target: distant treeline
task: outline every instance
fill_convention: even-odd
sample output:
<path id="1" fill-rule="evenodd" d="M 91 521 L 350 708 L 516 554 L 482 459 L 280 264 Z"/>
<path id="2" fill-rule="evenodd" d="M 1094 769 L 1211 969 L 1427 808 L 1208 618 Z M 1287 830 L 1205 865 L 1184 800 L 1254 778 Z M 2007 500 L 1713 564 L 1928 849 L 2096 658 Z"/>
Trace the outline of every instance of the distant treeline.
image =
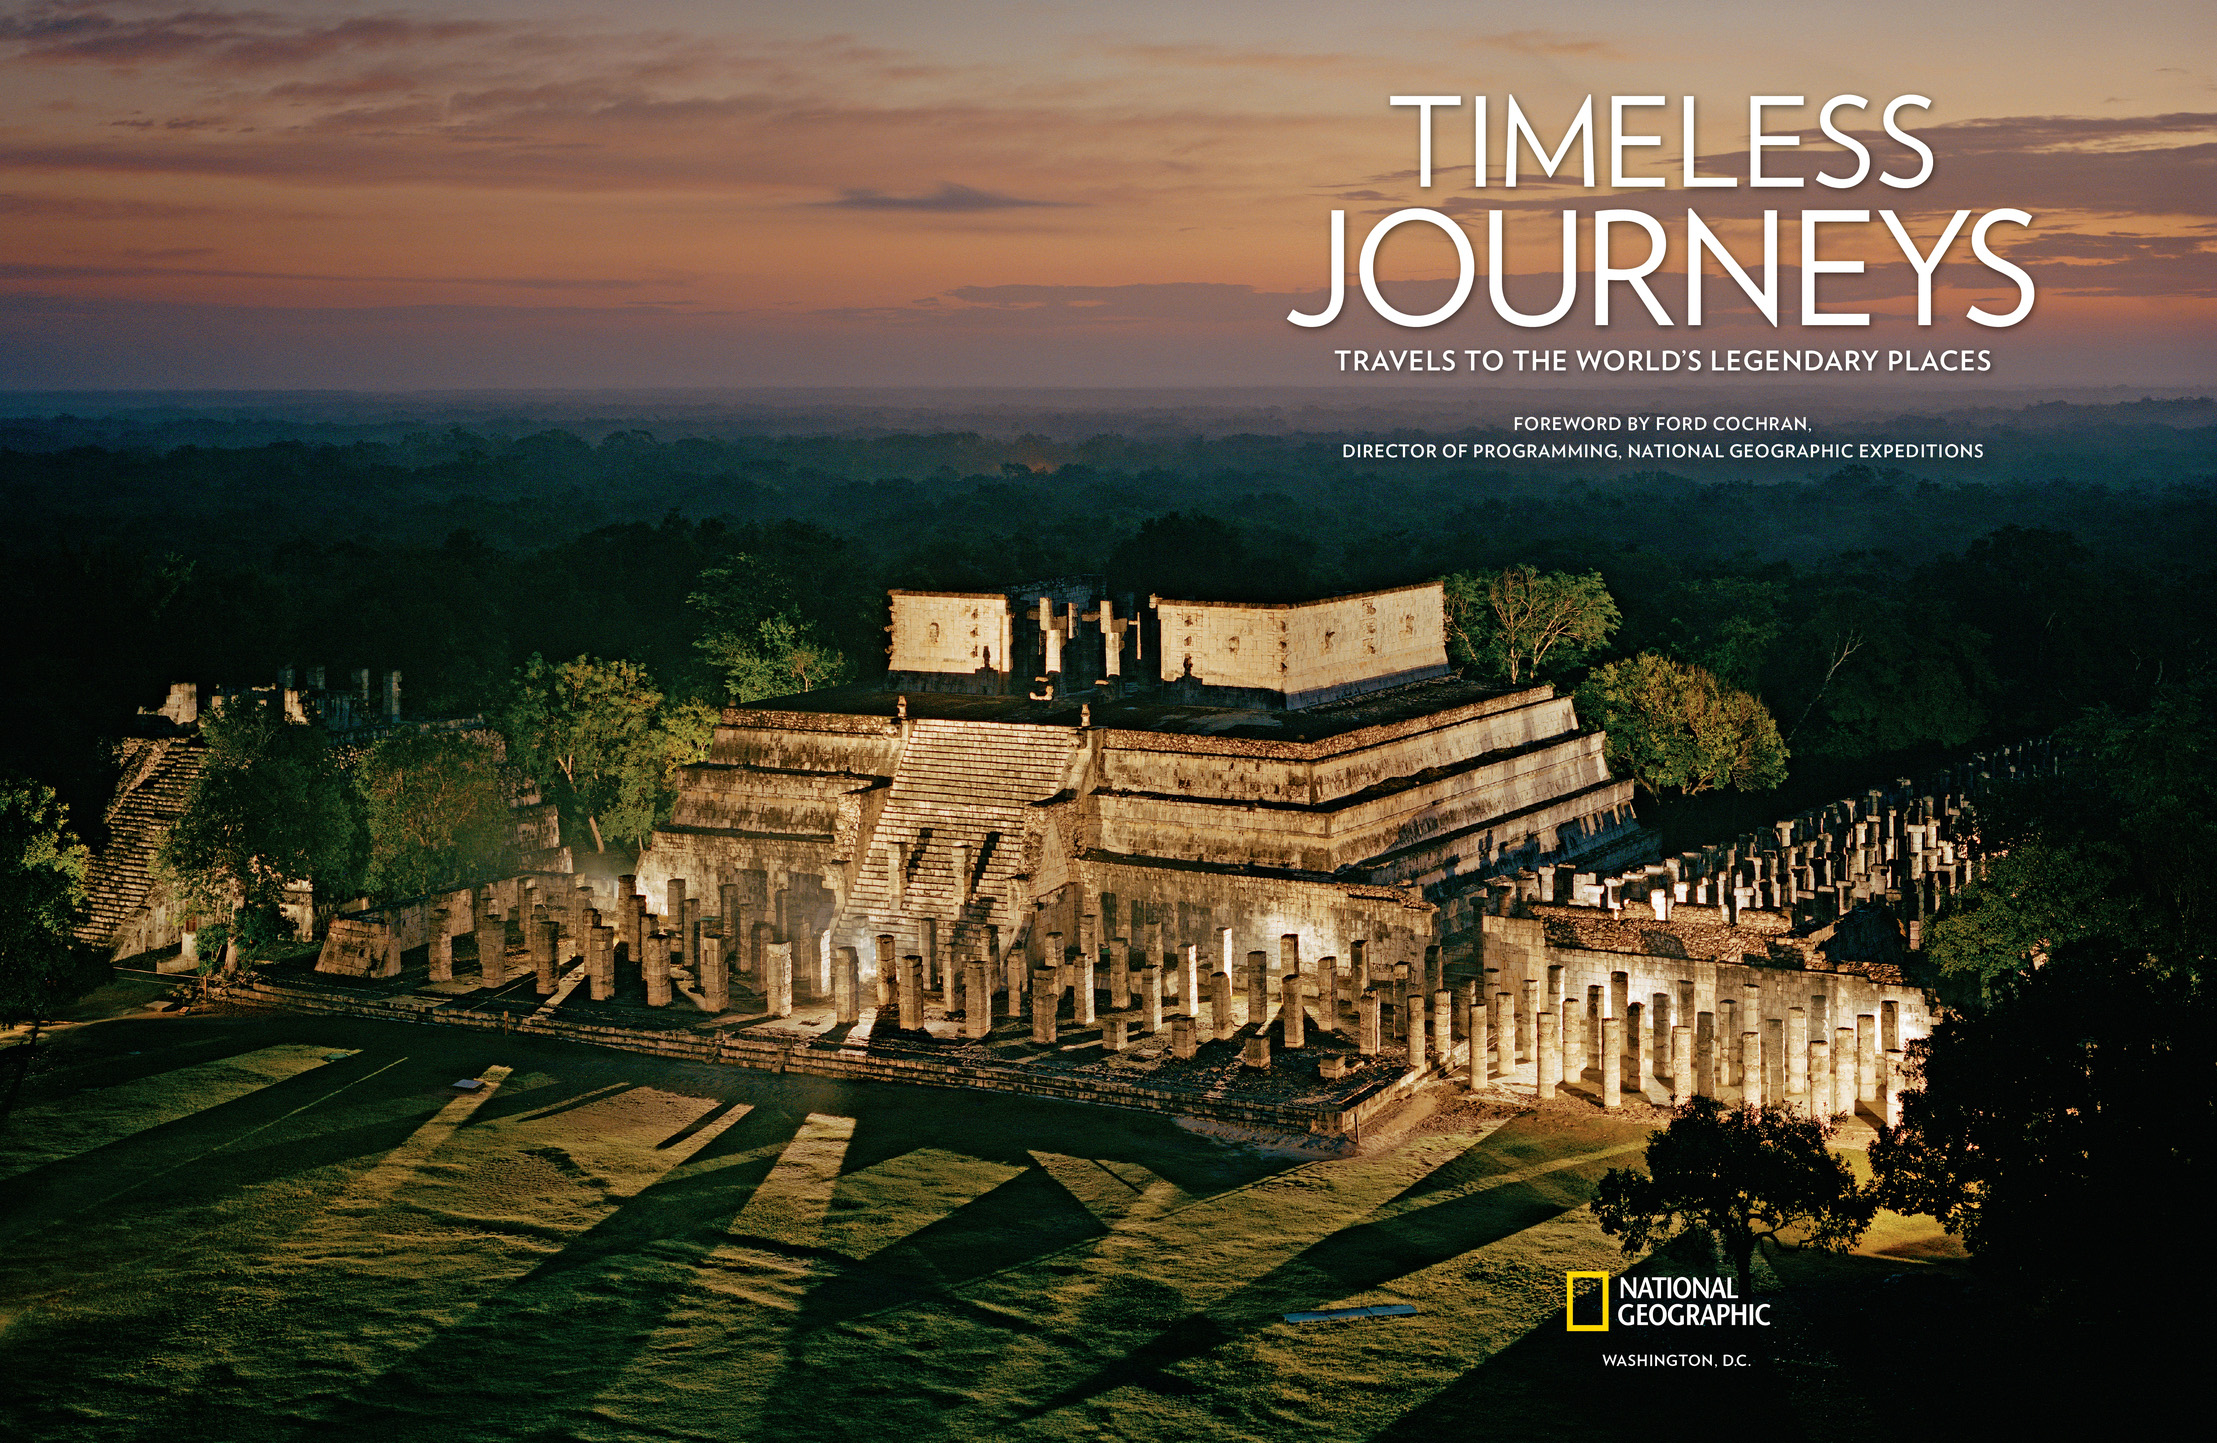
<path id="1" fill-rule="evenodd" d="M 702 572 L 760 576 L 866 675 L 882 666 L 885 588 L 992 588 L 1038 576 L 1099 571 L 1116 590 L 1277 601 L 1517 564 L 1602 575 L 1625 617 L 1608 654 L 1666 651 L 1760 692 L 1794 752 L 1797 778 L 2047 729 L 2098 703 L 2133 708 L 2158 681 L 2207 670 L 2217 592 L 2217 513 L 2208 430 L 2107 422 L 2027 437 L 2054 455 L 2056 480 L 1990 485 L 1851 466 L 1814 480 L 1758 484 L 1648 474 L 1571 476 L 1352 465 L 1323 437 L 1239 436 L 1179 443 L 944 435 L 663 440 L 627 430 L 591 442 L 559 430 L 502 440 L 454 428 L 383 440 L 154 449 L 102 446 L 0 451 L 0 501 L 10 515 L 0 586 L 14 624 L 0 632 L 9 690 L 0 765 L 59 785 L 85 823 L 105 791 L 102 748 L 173 680 L 266 684 L 284 664 L 401 670 L 410 712 L 467 712 L 483 706 L 530 655 L 627 657 L 647 665 L 665 690 L 714 698 L 719 682 L 698 651 Z M 2123 485 L 2100 457 L 2127 446 L 2176 454 L 2164 484 Z"/>

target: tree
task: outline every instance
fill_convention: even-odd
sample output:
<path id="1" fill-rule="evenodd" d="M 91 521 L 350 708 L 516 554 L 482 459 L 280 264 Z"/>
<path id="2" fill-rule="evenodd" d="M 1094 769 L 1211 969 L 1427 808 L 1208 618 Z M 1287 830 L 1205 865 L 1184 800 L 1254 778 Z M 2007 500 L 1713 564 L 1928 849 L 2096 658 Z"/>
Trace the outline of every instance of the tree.
<path id="1" fill-rule="evenodd" d="M 2103 936 L 2133 955 L 2161 958 L 2164 965 L 2207 973 L 2217 916 L 2217 720 L 2213 720 L 2206 683 L 2159 686 L 2146 713 L 2123 717 L 2102 708 L 2088 713 L 2057 739 L 2065 764 L 2062 774 L 1992 787 L 1974 804 L 1968 820 L 1979 873 L 1926 930 L 1928 954 L 1945 974 L 1991 981 L 2032 969 L 2072 942 Z"/>
<path id="2" fill-rule="evenodd" d="M 1581 718 L 1606 730 L 1608 759 L 1654 794 L 1668 787 L 1692 794 L 1727 786 L 1744 791 L 1773 789 L 1784 780 L 1789 755 L 1772 717 L 1757 697 L 1722 683 L 1707 670 L 1649 652 L 1597 668 L 1576 694 Z"/>
<path id="3" fill-rule="evenodd" d="M 53 789 L 37 782 L 0 777 L 0 1022 L 43 1021 L 52 1009 L 76 995 L 84 972 L 75 953 L 72 930 L 85 903 L 89 852 L 69 829 L 66 809 Z"/>
<path id="4" fill-rule="evenodd" d="M 387 899 L 416 895 L 500 870 L 514 850 L 514 826 L 500 769 L 499 739 L 476 733 L 406 730 L 385 737 L 373 746 L 356 769 L 368 834 L 367 885 L 372 894 Z"/>
<path id="5" fill-rule="evenodd" d="M 1495 573 L 1456 573 L 1445 578 L 1447 627 L 1451 651 L 1457 663 L 1517 685 L 1537 680 L 1545 670 L 1575 667 L 1606 642 L 1622 618 L 1599 572 L 1541 574 L 1529 566 L 1517 566 Z"/>
<path id="6" fill-rule="evenodd" d="M 362 840 L 358 800 L 322 727 L 290 722 L 270 707 L 241 702 L 203 716 L 200 729 L 209 754 L 159 852 L 158 867 L 177 885 L 182 900 L 202 914 L 230 918 L 234 904 L 247 915 L 249 930 L 266 930 L 292 885 L 307 881 L 319 896 L 344 896 L 360 886 Z"/>
<path id="7" fill-rule="evenodd" d="M 84 904 L 88 853 L 69 830 L 65 810 L 52 789 L 38 783 L 0 778 L 0 1023 L 31 1023 L 28 1039 L 17 1047 L 15 1072 L 0 1117 L 3 1122 L 28 1071 L 42 1024 L 64 1005 L 96 983 L 103 972 L 74 943 L 71 930 Z"/>
<path id="8" fill-rule="evenodd" d="M 680 782 L 680 769 L 708 760 L 715 730 L 720 720 L 720 709 L 701 699 L 686 699 L 665 703 L 659 730 L 663 751 L 663 788 L 674 793 Z"/>
<path id="9" fill-rule="evenodd" d="M 817 628 L 801 620 L 795 612 L 761 619 L 750 632 L 711 631 L 695 643 L 710 668 L 721 677 L 728 703 L 739 705 L 766 698 L 838 685 L 853 678 L 854 667 L 847 657 L 823 639 Z"/>
<path id="10" fill-rule="evenodd" d="M 1621 1237 L 1628 1256 L 1692 1230 L 1715 1235 L 1731 1259 L 1742 1299 L 1750 1295 L 1753 1250 L 1758 1240 L 1794 1233 L 1800 1245 L 1838 1252 L 1854 1247 L 1875 1215 L 1877 1200 L 1857 1185 L 1847 1164 L 1827 1149 L 1828 1127 L 1773 1103 L 1757 1109 L 1697 1096 L 1673 1111 L 1669 1124 L 1651 1138 L 1646 1151 L 1647 1172 L 1614 1168 L 1603 1177 L 1595 1194 L 1594 1211 L 1603 1233 Z"/>
<path id="11" fill-rule="evenodd" d="M 2061 1315 L 2094 1322 L 2131 1321 L 2157 1305 L 2182 1306 L 2193 1294 L 2147 1260 L 2151 1239 L 2197 1236 L 2217 1177 L 2210 1140 L 2217 1137 L 2217 1097 L 2208 1084 L 2217 1067 L 2217 1014 L 2207 987 L 2189 972 L 2101 937 L 2060 944 L 2046 966 L 1999 978 L 1984 1007 L 1952 1013 L 1907 1049 L 1902 1122 L 1883 1129 L 1869 1151 L 1879 1201 L 1898 1212 L 1929 1214 L 1962 1240 L 1984 1271 L 2038 1304 L 2064 1304 Z"/>
<path id="12" fill-rule="evenodd" d="M 1668 629 L 1674 640 L 1670 649 L 1677 655 L 1712 672 L 1729 685 L 1752 691 L 1759 687 L 1762 674 L 1785 628 L 1780 614 L 1784 588 L 1778 583 L 1734 575 L 1692 582 L 1676 599 L 1677 612 Z"/>
<path id="13" fill-rule="evenodd" d="M 501 720 L 511 758 L 585 821 L 597 852 L 605 851 L 608 837 L 628 846 L 642 844 L 653 829 L 665 791 L 670 738 L 662 726 L 663 696 L 644 667 L 624 659 L 606 660 L 582 655 L 569 662 L 550 663 L 537 653 L 516 673 Z"/>
<path id="14" fill-rule="evenodd" d="M 2113 845 L 2061 846 L 2029 837 L 2005 853 L 1982 861 L 1977 879 L 1951 899 L 1947 912 L 1929 924 L 1924 936 L 1927 956 L 1943 974 L 1976 980 L 1983 988 L 1998 978 L 2044 964 L 2059 946 L 2102 932 L 2115 932 L 2121 919 L 2114 914 L 2127 903 L 2120 891 L 2126 860 Z"/>
<path id="15" fill-rule="evenodd" d="M 2210 1142 L 2217 1134 L 2217 1004 L 2213 1004 L 2210 929 L 2217 906 L 2217 735 L 2204 682 L 2158 687 L 2145 714 L 2087 713 L 2058 740 L 2064 774 L 1992 789 L 1971 814 L 1983 874 L 1928 931 L 1928 949 L 1945 970 L 1980 978 L 1979 994 L 1909 1047 L 1901 1124 L 1883 1130 L 1869 1155 L 1884 1205 L 1931 1215 L 1962 1240 L 1983 1269 L 2052 1316 L 2108 1328 L 2185 1306 L 2190 1296 L 2146 1265 L 2148 1238 L 2195 1235 L 2217 1178 Z"/>
<path id="16" fill-rule="evenodd" d="M 854 665 L 803 612 L 794 580 L 785 569 L 744 553 L 702 573 L 687 603 L 704 618 L 705 628 L 694 646 L 723 684 L 727 701 L 733 705 L 842 683 L 853 677 Z"/>

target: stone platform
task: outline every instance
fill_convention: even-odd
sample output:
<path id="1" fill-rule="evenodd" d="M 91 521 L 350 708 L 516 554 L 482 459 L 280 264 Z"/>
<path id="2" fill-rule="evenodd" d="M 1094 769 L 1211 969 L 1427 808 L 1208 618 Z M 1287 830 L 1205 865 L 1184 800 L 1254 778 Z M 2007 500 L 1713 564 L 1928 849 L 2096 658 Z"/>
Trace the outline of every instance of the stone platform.
<path id="1" fill-rule="evenodd" d="M 1262 1131 L 1318 1134 L 1354 1142 L 1445 1068 L 1411 1071 L 1400 1048 L 1362 1057 L 1346 1034 L 1308 1025 L 1303 1047 L 1286 1051 L 1276 1022 L 1267 1027 L 1273 1061 L 1267 1070 L 1242 1066 L 1242 1050 L 1257 1028 L 1243 1025 L 1227 1040 L 1202 1042 L 1192 1058 L 1173 1057 L 1170 1017 L 1156 1035 L 1137 1033 L 1121 1053 L 1104 1049 L 1102 1027 L 1062 1021 L 1056 1043 L 1034 1043 L 1028 1018 L 1000 1016 L 984 1039 L 966 1038 L 960 1014 L 927 1007 L 922 1030 L 901 1031 L 896 1006 L 862 1007 L 857 1023 L 838 1024 L 830 1002 L 797 1000 L 791 1016 L 772 1017 L 755 995 L 734 994 L 732 1009 L 713 1014 L 682 987 L 671 1007 L 648 1007 L 637 984 L 604 1001 L 590 1000 L 580 967 L 564 975 L 553 997 L 541 998 L 528 971 L 494 987 L 467 981 L 431 982 L 427 966 L 412 958 L 397 977 L 335 977 L 295 965 L 264 968 L 230 988 L 225 1000 L 241 1005 L 523 1033 L 681 1059 L 847 1079 L 1011 1093 L 1197 1118 Z M 1345 1069 L 1337 1078 L 1322 1077 L 1318 1064 L 1329 1057 Z"/>

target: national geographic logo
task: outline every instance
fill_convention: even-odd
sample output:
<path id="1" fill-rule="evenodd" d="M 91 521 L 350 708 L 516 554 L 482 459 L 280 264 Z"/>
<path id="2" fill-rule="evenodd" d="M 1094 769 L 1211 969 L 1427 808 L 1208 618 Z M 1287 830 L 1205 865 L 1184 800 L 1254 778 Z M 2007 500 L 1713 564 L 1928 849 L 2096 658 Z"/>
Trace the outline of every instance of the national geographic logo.
<path id="1" fill-rule="evenodd" d="M 1566 1327 L 1568 1331 L 1605 1332 L 1609 1327 L 1609 1302 L 1611 1275 L 1604 1271 L 1572 1271 L 1566 1273 Z"/>
<path id="2" fill-rule="evenodd" d="M 1566 1329 L 1575 1332 L 1607 1332 L 1613 1325 L 1630 1329 L 1653 1327 L 1770 1327 L 1769 1302 L 1751 1303 L 1739 1301 L 1733 1278 L 1635 1276 L 1616 1279 L 1604 1271 L 1567 1271 L 1566 1276 Z"/>

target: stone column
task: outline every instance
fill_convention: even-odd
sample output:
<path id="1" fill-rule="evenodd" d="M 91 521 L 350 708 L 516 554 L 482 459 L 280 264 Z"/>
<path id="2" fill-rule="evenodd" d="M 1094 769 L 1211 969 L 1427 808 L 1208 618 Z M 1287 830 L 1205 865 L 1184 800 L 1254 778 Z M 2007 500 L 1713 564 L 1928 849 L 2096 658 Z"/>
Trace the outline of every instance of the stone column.
<path id="1" fill-rule="evenodd" d="M 432 982 L 448 982 L 452 980 L 452 934 L 449 929 L 451 920 L 450 912 L 444 908 L 432 911 L 428 952 L 429 977 Z"/>
<path id="2" fill-rule="evenodd" d="M 897 978 L 897 1002 L 900 1028 L 904 1031 L 920 1031 L 924 1025 L 922 983 L 922 959 L 920 954 L 907 954 L 899 960 Z"/>
<path id="3" fill-rule="evenodd" d="M 1857 1100 L 1862 1101 L 1878 1101 L 1878 1064 L 1876 1013 L 1859 1013 L 1856 1018 L 1856 1048 Z"/>
<path id="4" fill-rule="evenodd" d="M 1128 1032 L 1130 1020 L 1128 1014 L 1116 1013 L 1104 1017 L 1102 1021 L 1102 1048 L 1107 1052 L 1120 1053 L 1128 1047 Z"/>
<path id="5" fill-rule="evenodd" d="M 1810 1115 L 1821 1122 L 1829 1119 L 1834 1113 L 1832 1102 L 1832 1080 L 1828 1042 L 1820 1037 L 1808 1043 L 1807 1070 L 1810 1090 L 1807 1106 Z"/>
<path id="6" fill-rule="evenodd" d="M 1196 1055 L 1198 1043 L 1198 1021 L 1194 1016 L 1187 1014 L 1171 1018 L 1172 1050 L 1173 1056 L 1181 1060 L 1189 1060 Z"/>
<path id="7" fill-rule="evenodd" d="M 1090 1027 L 1097 1024 L 1096 964 L 1094 954 L 1081 948 L 1070 969 L 1072 974 L 1073 1026 Z"/>
<path id="8" fill-rule="evenodd" d="M 989 964 L 982 959 L 972 959 L 965 966 L 966 983 L 964 1007 L 966 1036 L 973 1039 L 983 1039 L 989 1035 L 993 1020 L 993 994 Z"/>
<path id="9" fill-rule="evenodd" d="M 1428 1031 L 1422 1018 L 1423 995 L 1412 979 L 1406 979 L 1409 983 L 1404 994 L 1406 999 L 1403 1010 L 1406 1015 L 1406 1051 L 1409 1069 L 1420 1072 L 1427 1070 L 1430 1064 L 1427 1052 Z"/>
<path id="10" fill-rule="evenodd" d="M 1786 1076 L 1788 1070 L 1785 1043 L 1785 1019 L 1773 1017 L 1760 1020 L 1759 1029 L 1764 1035 L 1763 1049 L 1765 1065 L 1764 1087 L 1766 1097 L 1773 1102 L 1785 1102 Z"/>
<path id="11" fill-rule="evenodd" d="M 1189 943 L 1180 948 L 1179 979 L 1179 994 L 1184 1014 L 1198 1021 L 1202 1013 L 1203 1001 L 1198 945 Z"/>
<path id="12" fill-rule="evenodd" d="M 1299 935 L 1295 932 L 1281 935 L 1279 953 L 1279 974 L 1281 978 L 1289 975 L 1297 977 L 1301 975 Z"/>
<path id="13" fill-rule="evenodd" d="M 897 973 L 896 938 L 891 934 L 877 934 L 874 938 L 874 991 L 877 1007 L 884 1008 L 894 1005 Z M 768 983 L 763 984 L 766 992 Z"/>
<path id="14" fill-rule="evenodd" d="M 596 925 L 591 929 L 596 958 L 594 996 L 598 1001 L 612 998 L 615 987 L 615 968 L 614 961 L 616 930 L 612 925 Z"/>
<path id="15" fill-rule="evenodd" d="M 1452 1067 L 1454 1042 L 1452 1032 L 1453 994 L 1448 988 L 1442 987 L 1433 992 L 1431 1011 L 1433 1051 L 1438 1057 L 1443 1068 Z"/>
<path id="16" fill-rule="evenodd" d="M 1282 1045 L 1289 1050 L 1302 1047 L 1305 1043 L 1305 1024 L 1306 1016 L 1302 979 L 1297 969 L 1280 975 Z"/>
<path id="17" fill-rule="evenodd" d="M 1456 990 L 1455 1026 L 1467 1040 L 1475 1037 L 1482 1045 L 1486 1037 L 1484 1009 L 1478 998 L 1476 980 L 1463 980 Z"/>
<path id="18" fill-rule="evenodd" d="M 1602 1080 L 1602 1105 L 1605 1110 L 1615 1110 L 1621 1107 L 1622 1093 L 1622 1061 L 1624 1020 L 1620 1017 L 1609 1017 L 1601 1022 Z"/>
<path id="19" fill-rule="evenodd" d="M 669 926 L 675 928 L 680 924 L 685 914 L 685 904 L 687 896 L 687 882 L 682 876 L 669 879 L 666 890 L 667 902 L 665 915 Z"/>
<path id="20" fill-rule="evenodd" d="M 719 944 L 706 951 L 701 959 L 701 974 L 694 981 L 701 991 L 701 1000 L 712 1013 L 720 1013 L 732 1007 L 732 963 L 727 960 L 723 946 Z M 847 1022 L 854 1022 L 854 1017 L 847 1017 Z"/>
<path id="21" fill-rule="evenodd" d="M 1896 1047 L 1885 1052 L 1882 1073 L 1883 1101 L 1883 1117 L 1889 1126 L 1899 1126 L 1902 1118 L 1902 1095 L 1904 1083 L 1904 1064 L 1905 1052 Z"/>
<path id="22" fill-rule="evenodd" d="M 1561 1015 L 1553 1010 L 1541 1013 L 1537 1032 L 1536 1093 L 1538 1100 L 1545 1101 L 1557 1095 L 1561 1078 Z M 1472 1044 L 1475 1052 L 1479 1042 L 1474 1033 Z"/>
<path id="23" fill-rule="evenodd" d="M 1117 1012 L 1126 1009 L 1131 1005 L 1130 972 L 1134 953 L 1128 938 L 1118 937 L 1111 944 L 1111 955 L 1108 976 L 1109 1007 Z"/>
<path id="24" fill-rule="evenodd" d="M 1808 1112 L 1808 1017 L 1802 1008 L 1790 1008 L 1786 1017 L 1785 1040 L 1787 1070 L 1785 1079 L 1786 1101 Z"/>
<path id="25" fill-rule="evenodd" d="M 1364 1056 L 1376 1055 L 1382 1048 L 1382 1017 L 1383 999 L 1374 987 L 1361 993 L 1357 1003 L 1357 1052 Z"/>
<path id="26" fill-rule="evenodd" d="M 832 988 L 836 1024 L 851 1024 L 859 1021 L 859 960 L 856 948 L 843 946 L 835 949 Z"/>
<path id="27" fill-rule="evenodd" d="M 1266 1034 L 1258 1032 L 1246 1039 L 1243 1049 L 1242 1060 L 1243 1066 L 1260 1070 L 1267 1070 L 1270 1065 L 1270 1044 Z"/>
<path id="28" fill-rule="evenodd" d="M 1670 1031 L 1671 1102 L 1673 1106 L 1683 1105 L 1693 1094 L 1691 1073 L 1692 1029 L 1685 1025 L 1676 1025 Z"/>
<path id="29" fill-rule="evenodd" d="M 1260 950 L 1246 953 L 1246 1024 L 1258 1030 L 1268 1026 L 1269 1012 L 1267 954 Z"/>
<path id="30" fill-rule="evenodd" d="M 1228 971 L 1217 971 L 1210 977 L 1210 1015 L 1212 1040 L 1227 1040 L 1238 1029 L 1233 1010 L 1233 992 L 1232 979 Z"/>
<path id="31" fill-rule="evenodd" d="M 1521 985 L 1522 1005 L 1516 1021 L 1516 1055 L 1520 1061 L 1532 1059 L 1535 1052 L 1535 1019 L 1539 1010 L 1538 1001 L 1539 980 L 1527 977 Z"/>
<path id="32" fill-rule="evenodd" d="M 779 1017 L 790 1016 L 794 1010 L 793 979 L 794 967 L 793 944 L 789 942 L 774 942 L 764 948 L 765 994 L 765 1010 L 771 1015 Z"/>
<path id="33" fill-rule="evenodd" d="M 1149 965 L 1140 971 L 1140 993 L 1141 1021 L 1144 1031 L 1150 1035 L 1160 1032 L 1162 1027 L 1161 968 Z"/>
<path id="34" fill-rule="evenodd" d="M 500 986 L 505 980 L 505 922 L 494 916 L 480 920 L 475 932 L 478 949 L 478 962 L 481 986 Z"/>
<path id="35" fill-rule="evenodd" d="M 650 947 L 641 961 L 642 979 L 648 1005 L 658 1007 L 666 1006 L 671 1002 L 672 992 L 670 972 L 671 952 L 663 946 Z M 689 905 L 697 906 L 697 901 Z"/>
<path id="36" fill-rule="evenodd" d="M 1054 1045 L 1057 1040 L 1057 1014 L 1060 999 L 1059 970 L 1053 967 L 1034 969 L 1030 1012 L 1032 1027 L 1032 1040 L 1035 1045 Z"/>
<path id="37" fill-rule="evenodd" d="M 1473 1011 L 1468 1018 L 1470 1025 L 1467 1030 L 1468 1055 L 1465 1060 L 1466 1086 L 1472 1091 L 1481 1090 L 1488 1085 L 1491 1070 L 1488 1055 L 1488 1032 L 1482 1011 Z"/>
<path id="38" fill-rule="evenodd" d="M 1694 1091 L 1698 1096 L 1717 1097 L 1719 1064 L 1715 1013 L 1699 1010 L 1695 1015 Z"/>
<path id="39" fill-rule="evenodd" d="M 1746 1029 L 1741 1034 L 1743 1059 L 1741 1092 L 1743 1105 L 1760 1108 L 1765 1102 L 1765 1076 L 1763 1064 L 1763 1039 L 1760 1030 Z"/>
<path id="40" fill-rule="evenodd" d="M 539 996 L 551 996 L 556 989 L 556 974 L 559 944 L 559 924 L 550 918 L 533 921 L 532 929 L 536 936 L 533 959 L 537 977 L 537 991 Z"/>
<path id="41" fill-rule="evenodd" d="M 698 897 L 688 897 L 684 904 L 680 939 L 683 965 L 693 977 L 698 978 L 701 949 L 702 914 L 701 901 Z"/>
<path id="42" fill-rule="evenodd" d="M 1835 1028 L 1832 1056 L 1833 1072 L 1832 1108 L 1835 1116 L 1853 1117 L 1856 1111 L 1857 1094 L 1856 1031 L 1852 1026 Z"/>

